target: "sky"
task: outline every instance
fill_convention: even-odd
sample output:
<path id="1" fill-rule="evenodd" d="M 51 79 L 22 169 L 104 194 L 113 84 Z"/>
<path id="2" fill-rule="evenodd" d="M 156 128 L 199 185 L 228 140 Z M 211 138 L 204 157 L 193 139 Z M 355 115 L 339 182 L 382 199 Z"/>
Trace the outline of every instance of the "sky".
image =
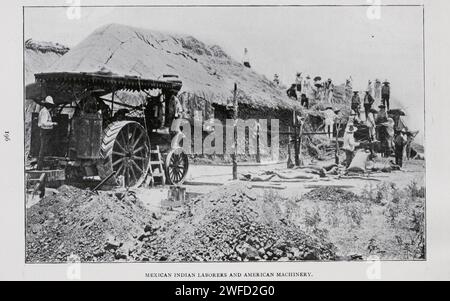
<path id="1" fill-rule="evenodd" d="M 276 72 L 284 84 L 289 85 L 294 81 L 296 72 L 333 79 L 335 83 L 342 83 L 351 75 L 354 81 L 354 89 L 365 90 L 369 79 L 390 80 L 393 102 L 390 107 L 404 109 L 408 115 L 405 120 L 410 129 L 419 130 L 418 142 L 423 142 L 424 124 L 423 50 L 423 14 L 422 7 L 381 7 L 377 18 L 366 7 L 349 7 L 184 7 L 105 7 L 97 8 L 80 7 L 78 19 L 76 10 L 65 8 L 25 8 L 25 38 L 56 42 L 73 47 L 100 26 L 111 23 L 116 23 L 172 33 L 189 34 L 208 44 L 217 44 L 236 60 L 241 61 L 244 47 L 248 48 L 251 65 L 254 70 L 265 75 L 271 80 Z"/>

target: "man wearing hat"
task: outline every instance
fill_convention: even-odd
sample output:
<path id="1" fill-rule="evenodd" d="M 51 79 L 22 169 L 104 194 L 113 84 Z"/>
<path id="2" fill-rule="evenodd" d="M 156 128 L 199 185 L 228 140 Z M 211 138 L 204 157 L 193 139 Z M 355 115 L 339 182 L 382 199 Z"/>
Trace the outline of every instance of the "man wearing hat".
<path id="1" fill-rule="evenodd" d="M 390 107 L 389 100 L 390 102 L 390 88 L 389 84 L 391 84 L 386 80 L 383 84 L 381 91 L 382 97 L 382 104 L 386 106 L 388 111 L 389 111 Z"/>
<path id="2" fill-rule="evenodd" d="M 380 124 L 386 122 L 387 122 L 387 117 L 386 106 L 384 105 L 380 105 L 378 108 L 380 109 L 377 115 L 376 122 L 376 124 Z"/>
<path id="3" fill-rule="evenodd" d="M 52 121 L 52 117 L 49 110 L 54 107 L 53 97 L 47 96 L 41 104 L 42 108 L 40 111 L 38 119 L 38 126 L 40 130 L 40 147 L 37 165 L 37 169 L 39 170 L 43 168 L 44 156 L 47 154 L 49 145 L 53 130 L 53 127 L 58 124 Z"/>
<path id="4" fill-rule="evenodd" d="M 349 167 L 354 157 L 354 155 L 355 147 L 359 145 L 359 143 L 355 141 L 354 137 L 354 133 L 355 133 L 357 129 L 353 124 L 349 125 L 344 136 L 343 149 L 345 150 L 346 158 L 345 160 L 347 169 Z"/>
<path id="5" fill-rule="evenodd" d="M 360 111 L 359 110 L 361 102 L 360 99 L 358 92 L 359 93 L 358 91 L 353 91 L 354 94 L 353 95 L 351 101 L 351 108 L 356 114 L 359 119 L 360 115 Z"/>

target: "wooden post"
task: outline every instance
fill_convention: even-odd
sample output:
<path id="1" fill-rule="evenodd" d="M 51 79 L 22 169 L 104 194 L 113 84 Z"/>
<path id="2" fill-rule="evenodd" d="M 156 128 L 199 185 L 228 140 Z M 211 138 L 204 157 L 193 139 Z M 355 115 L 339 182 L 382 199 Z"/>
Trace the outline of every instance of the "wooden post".
<path id="1" fill-rule="evenodd" d="M 256 148 L 257 146 L 256 153 L 256 161 L 257 163 L 261 163 L 260 143 L 260 125 L 258 121 L 257 125 L 256 138 Z"/>
<path id="2" fill-rule="evenodd" d="M 288 153 L 287 168 L 289 169 L 293 168 L 294 165 L 292 161 L 291 154 L 291 134 L 288 134 Z M 292 131 L 291 130 L 290 126 L 289 128 L 288 126 L 288 132 Z"/>
<path id="3" fill-rule="evenodd" d="M 339 164 L 339 147 L 338 136 L 340 129 L 340 123 L 338 127 L 336 123 L 334 125 L 336 132 L 335 141 L 336 145 L 335 150 L 335 164 Z"/>
<path id="4" fill-rule="evenodd" d="M 300 158 L 301 154 L 301 148 L 303 132 L 303 124 L 302 121 L 299 125 L 298 143 L 298 154 L 296 160 L 298 160 L 298 165 L 296 166 L 303 166 L 303 160 Z"/>
<path id="5" fill-rule="evenodd" d="M 237 85 L 235 82 L 234 86 L 233 97 L 233 119 L 234 123 L 233 127 L 234 139 L 234 151 L 232 155 L 232 168 L 233 180 L 237 180 L 238 179 L 237 172 L 237 135 L 236 122 L 238 118 L 238 113 L 237 92 Z"/>

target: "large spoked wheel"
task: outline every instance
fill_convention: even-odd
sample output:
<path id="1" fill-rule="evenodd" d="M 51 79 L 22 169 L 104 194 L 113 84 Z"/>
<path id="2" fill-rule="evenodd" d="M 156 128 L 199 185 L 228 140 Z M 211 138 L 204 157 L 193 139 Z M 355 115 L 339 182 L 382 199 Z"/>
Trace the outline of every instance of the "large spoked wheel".
<path id="1" fill-rule="evenodd" d="M 122 184 L 126 187 L 136 187 L 143 183 L 148 170 L 150 154 L 150 142 L 147 134 L 145 130 L 139 123 L 132 121 L 119 121 L 111 124 L 105 129 L 100 153 L 102 160 L 98 166 L 99 176 L 103 179 L 115 172 L 115 174 L 111 179 L 116 184 Z"/>
<path id="2" fill-rule="evenodd" d="M 165 165 L 165 169 L 166 177 L 168 184 L 174 185 L 178 185 L 182 184 L 185 180 L 188 172 L 189 164 L 188 158 L 186 154 L 182 148 L 171 149 L 167 155 Z"/>

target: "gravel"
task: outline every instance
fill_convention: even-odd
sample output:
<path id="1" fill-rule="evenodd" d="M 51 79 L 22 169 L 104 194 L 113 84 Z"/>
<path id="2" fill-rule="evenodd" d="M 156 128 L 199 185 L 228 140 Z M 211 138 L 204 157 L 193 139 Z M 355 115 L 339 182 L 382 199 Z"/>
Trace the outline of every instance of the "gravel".
<path id="1" fill-rule="evenodd" d="M 283 218 L 284 214 L 275 199 L 257 198 L 253 195 L 253 191 L 242 184 L 232 184 L 223 187 L 208 194 L 193 202 L 188 209 L 171 222 L 149 236 L 138 253 L 133 254 L 136 260 L 165 261 L 262 261 L 315 260 L 335 260 L 334 248 L 332 244 L 306 234 L 295 225 Z"/>

